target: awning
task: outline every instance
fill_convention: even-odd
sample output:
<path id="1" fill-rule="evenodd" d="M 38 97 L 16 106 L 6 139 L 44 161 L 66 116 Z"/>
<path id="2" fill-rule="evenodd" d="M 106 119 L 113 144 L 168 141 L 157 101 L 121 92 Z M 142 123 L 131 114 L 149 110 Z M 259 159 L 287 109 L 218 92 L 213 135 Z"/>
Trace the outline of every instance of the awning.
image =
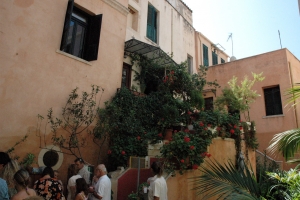
<path id="1" fill-rule="evenodd" d="M 146 56 L 147 57 L 151 60 L 155 60 L 159 61 L 161 65 L 173 64 L 178 65 L 169 55 L 162 50 L 161 51 L 160 47 L 154 46 L 135 39 L 132 39 L 125 42 L 125 53 L 134 53 Z"/>

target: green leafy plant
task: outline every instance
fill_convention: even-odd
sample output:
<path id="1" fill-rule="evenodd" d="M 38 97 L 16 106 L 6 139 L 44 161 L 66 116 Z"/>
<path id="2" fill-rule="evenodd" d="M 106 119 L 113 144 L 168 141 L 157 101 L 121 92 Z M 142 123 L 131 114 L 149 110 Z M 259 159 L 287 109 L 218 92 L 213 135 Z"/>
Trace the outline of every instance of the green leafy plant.
<path id="1" fill-rule="evenodd" d="M 35 161 L 34 162 L 35 156 L 35 155 L 31 153 L 28 153 L 19 164 L 23 167 L 25 168 L 30 167 L 31 167 L 31 166 Z"/>
<path id="2" fill-rule="evenodd" d="M 51 129 L 52 135 L 52 143 L 67 151 L 63 152 L 78 157 L 82 157 L 81 152 L 81 148 L 86 146 L 86 137 L 82 136 L 84 132 L 91 133 L 90 126 L 94 120 L 97 115 L 96 111 L 101 100 L 102 95 L 105 90 L 98 86 L 92 85 L 91 93 L 84 92 L 83 91 L 81 97 L 78 93 L 78 88 L 75 88 L 70 94 L 65 106 L 62 109 L 62 119 L 53 116 L 53 112 L 52 108 L 50 108 L 47 115 L 47 119 Z M 44 118 L 40 115 L 37 116 L 39 121 L 37 127 L 40 131 L 40 127 L 41 122 Z M 42 139 L 42 135 L 39 130 L 37 136 Z M 97 95 L 100 91 L 100 95 L 101 93 L 99 100 L 97 100 Z"/>
<path id="3" fill-rule="evenodd" d="M 128 195 L 127 200 L 138 200 L 139 197 L 137 193 L 133 193 L 132 191 L 132 193 Z"/>

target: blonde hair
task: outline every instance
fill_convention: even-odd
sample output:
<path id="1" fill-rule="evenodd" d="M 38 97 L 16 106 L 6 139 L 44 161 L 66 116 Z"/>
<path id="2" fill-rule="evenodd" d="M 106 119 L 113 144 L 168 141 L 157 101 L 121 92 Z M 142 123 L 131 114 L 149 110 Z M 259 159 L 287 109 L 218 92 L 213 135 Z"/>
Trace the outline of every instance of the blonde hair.
<path id="1" fill-rule="evenodd" d="M 20 167 L 17 161 L 12 159 L 12 160 L 5 165 L 2 175 L 3 179 L 6 180 L 8 187 L 10 188 L 14 187 L 15 184 L 14 183 L 13 178 L 15 174 L 20 168 Z"/>
<path id="2" fill-rule="evenodd" d="M 29 193 L 27 187 L 28 186 L 30 181 L 30 177 L 28 171 L 24 170 L 25 169 L 21 169 L 19 170 L 15 173 L 14 178 L 17 184 L 21 186 L 25 189 L 27 194 L 29 195 Z"/>

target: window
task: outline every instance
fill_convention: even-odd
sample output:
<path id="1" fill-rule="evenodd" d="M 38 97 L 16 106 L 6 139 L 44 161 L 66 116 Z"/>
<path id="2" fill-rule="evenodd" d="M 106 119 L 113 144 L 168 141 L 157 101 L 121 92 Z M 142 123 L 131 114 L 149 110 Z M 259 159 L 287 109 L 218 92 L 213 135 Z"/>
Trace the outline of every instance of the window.
<path id="1" fill-rule="evenodd" d="M 131 7 L 127 8 L 129 9 L 129 13 L 127 17 L 127 26 L 132 28 L 133 30 L 138 31 L 138 12 Z"/>
<path id="2" fill-rule="evenodd" d="M 265 100 L 266 114 L 268 116 L 272 115 L 276 115 L 283 114 L 282 110 L 282 106 L 281 99 L 280 90 L 279 86 L 275 86 L 277 87 L 268 88 L 264 89 L 264 96 Z"/>
<path id="3" fill-rule="evenodd" d="M 225 60 L 221 58 L 221 63 L 225 63 Z"/>
<path id="4" fill-rule="evenodd" d="M 74 0 L 69 0 L 65 18 L 63 33 L 60 50 L 78 57 L 88 61 L 97 60 L 99 43 L 102 19 L 102 15 L 92 16 L 75 7 L 74 6 Z"/>
<path id="5" fill-rule="evenodd" d="M 218 63 L 218 55 L 214 52 L 212 52 L 212 57 L 213 65 L 219 64 Z"/>
<path id="6" fill-rule="evenodd" d="M 147 24 L 147 37 L 153 41 L 153 42 L 157 43 L 157 12 L 155 8 L 151 5 L 149 3 L 148 7 L 148 11 Z"/>
<path id="7" fill-rule="evenodd" d="M 193 67 L 192 63 L 193 59 L 192 57 L 188 55 L 187 58 L 188 69 L 188 73 L 191 74 L 193 73 Z"/>
<path id="8" fill-rule="evenodd" d="M 205 66 L 209 66 L 208 50 L 208 47 L 207 46 L 203 44 L 203 65 Z"/>
<path id="9" fill-rule="evenodd" d="M 123 65 L 122 76 L 121 87 L 126 87 L 130 89 L 131 83 L 131 66 L 127 64 L 124 63 Z"/>
<path id="10" fill-rule="evenodd" d="M 204 98 L 205 102 L 205 109 L 206 111 L 211 110 L 213 110 L 213 97 L 208 97 L 210 98 Z"/>

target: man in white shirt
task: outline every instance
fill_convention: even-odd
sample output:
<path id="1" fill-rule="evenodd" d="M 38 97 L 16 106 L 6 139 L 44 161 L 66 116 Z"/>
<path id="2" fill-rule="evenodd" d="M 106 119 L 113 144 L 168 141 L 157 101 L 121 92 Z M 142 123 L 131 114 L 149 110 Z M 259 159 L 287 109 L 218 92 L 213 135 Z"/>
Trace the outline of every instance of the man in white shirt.
<path id="1" fill-rule="evenodd" d="M 95 170 L 95 175 L 98 180 L 95 186 L 94 187 L 90 187 L 89 191 L 92 195 L 92 200 L 99 200 L 97 199 L 106 200 L 111 200 L 111 182 L 108 176 L 107 177 L 107 172 L 106 168 L 104 164 L 99 164 Z"/>
<path id="2" fill-rule="evenodd" d="M 84 160 L 81 158 L 77 158 L 74 162 L 77 168 L 79 169 L 78 174 L 79 175 L 83 178 L 84 178 L 87 184 L 90 184 L 90 172 L 88 170 L 88 165 L 87 167 L 84 163 Z"/>

